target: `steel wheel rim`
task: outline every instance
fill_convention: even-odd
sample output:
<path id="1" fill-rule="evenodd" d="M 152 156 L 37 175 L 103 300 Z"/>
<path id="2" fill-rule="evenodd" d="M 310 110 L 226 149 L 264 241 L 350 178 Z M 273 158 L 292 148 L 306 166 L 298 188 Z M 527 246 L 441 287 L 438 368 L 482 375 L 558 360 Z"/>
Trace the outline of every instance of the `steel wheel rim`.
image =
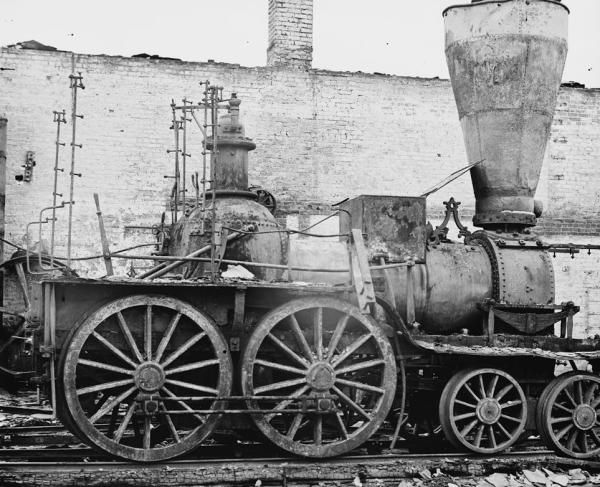
<path id="1" fill-rule="evenodd" d="M 524 392 L 516 380 L 506 372 L 492 368 L 482 368 L 462 371 L 456 374 L 445 387 L 440 401 L 440 416 L 442 427 L 447 438 L 453 445 L 481 454 L 492 454 L 502 451 L 514 444 L 524 431 L 527 418 L 527 402 Z"/>
<path id="2" fill-rule="evenodd" d="M 558 377 L 547 387 L 548 391 L 546 401 L 542 404 L 541 419 L 541 433 L 547 444 L 560 452 L 575 458 L 589 458 L 600 454 L 600 377 L 590 373 L 582 372 L 572 372 Z"/>
<path id="3" fill-rule="evenodd" d="M 189 396 L 210 395 L 216 399 L 202 402 L 204 409 L 217 409 L 225 405 L 216 398 L 229 395 L 231 391 L 232 365 L 225 339 L 210 319 L 187 303 L 167 296 L 136 295 L 119 299 L 101 307 L 85 319 L 71 338 L 65 353 L 62 384 L 67 412 L 86 442 L 103 451 L 117 457 L 140 462 L 159 461 L 176 457 L 193 450 L 213 431 L 221 415 L 216 414 L 202 415 L 188 413 L 187 409 L 195 408 L 196 403 L 166 399 L 173 396 L 182 398 L 181 391 L 186 391 Z M 146 309 L 142 344 L 133 337 L 126 317 L 129 312 L 136 316 L 137 308 Z M 141 394 L 150 395 L 157 398 L 158 412 L 143 415 L 143 422 L 140 426 L 135 398 Z M 104 338 L 109 324 L 119 330 L 128 353 L 120 352 L 131 360 L 131 364 L 103 342 L 102 338 L 114 346 L 116 341 Z M 122 379 L 99 384 L 100 390 L 89 390 L 98 385 L 80 386 L 77 381 L 90 378 L 89 369 L 100 374 L 107 372 L 119 375 Z M 193 370 L 201 373 L 210 369 L 217 382 L 213 387 L 204 386 L 199 379 L 186 379 Z M 106 391 L 107 398 L 93 414 L 85 395 Z M 189 354 L 198 350 L 199 345 L 212 351 L 213 357 L 189 363 Z M 102 347 L 107 359 L 100 361 L 83 358 L 94 345 Z M 180 332 L 179 327 L 195 331 L 194 335 L 181 346 L 173 348 Z M 155 328 L 157 321 L 151 317 L 170 314 L 171 318 L 160 336 Z M 128 435 L 133 428 L 137 439 L 139 428 L 141 445 L 131 446 L 122 442 L 132 442 Z M 167 432 L 163 441 L 158 443 L 153 438 L 158 427 Z M 100 425 L 110 411 L 111 417 L 108 431 L 102 431 Z M 101 363 L 113 368 L 127 370 L 128 373 L 105 369 L 89 362 Z M 118 424 L 111 430 L 113 414 L 117 417 Z M 122 380 L 123 385 L 102 387 Z M 183 418 L 193 418 L 193 426 L 181 426 L 192 420 Z M 129 329 L 130 335 L 128 339 L 125 329 Z M 190 370 L 179 370 L 188 365 Z M 183 373 L 186 381 L 180 380 Z"/>
<path id="4" fill-rule="evenodd" d="M 394 397 L 396 378 L 396 365 L 390 343 L 373 319 L 364 315 L 352 304 L 334 298 L 320 297 L 308 297 L 291 301 L 267 313 L 256 328 L 245 350 L 242 364 L 242 387 L 245 395 L 276 393 L 287 390 L 291 398 L 309 395 L 338 396 L 332 400 L 338 412 L 320 413 L 299 413 L 287 415 L 254 414 L 253 419 L 258 427 L 268 439 L 280 447 L 295 454 L 310 457 L 328 457 L 342 454 L 351 450 L 365 441 L 381 426 L 391 407 Z M 255 376 L 260 374 L 265 362 L 261 348 L 266 340 L 281 348 L 277 342 L 266 337 L 280 333 L 287 325 L 295 342 L 285 342 L 301 359 L 294 359 L 298 370 L 289 389 L 272 388 L 283 381 L 278 381 L 255 388 Z M 334 315 L 338 317 L 334 324 L 314 318 L 313 327 L 314 337 L 321 336 L 321 347 L 318 346 L 318 339 L 302 341 L 290 317 L 312 312 L 323 316 Z M 363 358 L 357 362 L 358 354 L 353 355 L 352 348 L 361 349 L 360 340 L 377 350 L 377 358 Z M 366 333 L 342 349 L 342 342 L 347 341 L 344 333 L 349 329 L 362 329 Z M 267 407 L 275 409 L 290 409 L 296 406 L 287 401 L 273 403 Z M 248 401 L 248 407 L 252 409 L 260 407 L 257 401 Z M 364 413 L 369 416 L 363 416 L 352 424 L 348 423 Z M 353 383 L 365 379 L 360 388 Z M 370 401 L 372 406 L 368 411 L 364 404 Z M 299 316 L 299 326 L 304 324 Z M 356 395 L 349 397 L 349 391 Z"/>

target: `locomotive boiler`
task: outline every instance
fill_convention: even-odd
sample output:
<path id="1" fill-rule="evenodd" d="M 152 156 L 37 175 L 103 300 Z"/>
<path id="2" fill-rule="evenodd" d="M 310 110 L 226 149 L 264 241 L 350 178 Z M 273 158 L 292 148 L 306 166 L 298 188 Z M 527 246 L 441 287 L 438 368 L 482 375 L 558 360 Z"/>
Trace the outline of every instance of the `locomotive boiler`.
<path id="1" fill-rule="evenodd" d="M 455 199 L 447 200 L 445 221 L 435 229 L 426 222 L 426 197 L 361 194 L 338 205 L 339 242 L 326 246 L 317 241 L 290 238 L 296 233 L 314 236 L 309 229 L 284 229 L 275 217 L 275 199 L 270 193 L 248 189 L 248 152 L 256 148 L 240 121 L 240 98 L 219 99 L 219 90 L 207 87 L 197 108 L 207 114 L 204 150 L 209 156 L 211 186 L 198 191 L 195 201 L 171 204 L 172 224 L 158 227 L 162 252 L 141 257 L 158 263 L 136 277 L 79 278 L 63 268 L 56 268 L 32 288 L 32 308 L 26 319 L 39 325 L 35 332 L 38 381 L 47 381 L 57 416 L 82 441 L 113 456 L 134 461 L 159 461 L 189 453 L 205 442 L 268 442 L 296 455 L 320 458 L 344 454 L 367 442 L 392 442 L 402 435 L 414 448 L 437 448 L 442 441 L 473 453 L 492 454 L 505 450 L 533 433 L 561 454 L 585 459 L 600 453 L 599 339 L 573 339 L 573 316 L 579 309 L 573 302 L 555 303 L 553 269 L 548 246 L 535 232 L 541 206 L 534 199 L 567 50 L 567 6 L 555 0 L 475 1 L 445 9 L 446 55 L 469 161 L 476 203 L 473 233 L 461 224 Z M 571 362 L 575 370 L 554 377 L 557 361 Z M 447 239 L 450 219 L 458 226 L 461 242 Z M 228 114 L 218 119 L 217 109 L 226 105 Z M 593 372 L 576 369 L 583 360 Z M 106 259 L 124 257 L 120 253 L 104 254 Z M 184 113 L 195 108 L 185 104 L 180 108 Z"/>

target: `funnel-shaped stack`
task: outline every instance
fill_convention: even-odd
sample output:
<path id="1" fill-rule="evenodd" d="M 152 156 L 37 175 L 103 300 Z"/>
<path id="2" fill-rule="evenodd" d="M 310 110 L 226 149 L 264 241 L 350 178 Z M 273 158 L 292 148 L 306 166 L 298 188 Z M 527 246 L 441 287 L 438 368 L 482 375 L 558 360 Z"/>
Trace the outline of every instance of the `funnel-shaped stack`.
<path id="1" fill-rule="evenodd" d="M 559 2 L 550 0 L 497 0 L 493 1 L 475 1 L 469 4 L 450 7 L 444 11 L 446 35 L 446 56 L 464 137 L 469 162 L 484 161 L 470 171 L 476 200 L 474 224 L 486 228 L 508 227 L 515 229 L 535 225 L 534 199 L 554 111 L 567 51 L 567 29 L 568 9 Z"/>

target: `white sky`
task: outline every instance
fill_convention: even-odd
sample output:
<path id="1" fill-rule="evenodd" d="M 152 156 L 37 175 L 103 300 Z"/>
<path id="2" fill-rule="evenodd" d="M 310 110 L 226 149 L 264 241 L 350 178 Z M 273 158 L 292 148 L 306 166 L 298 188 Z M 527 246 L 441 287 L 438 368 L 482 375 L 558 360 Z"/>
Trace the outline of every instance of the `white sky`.
<path id="1" fill-rule="evenodd" d="M 1 0 L 0 46 L 33 39 L 60 49 L 82 53 L 120 55 L 128 56 L 142 52 L 192 61 L 212 60 L 254 66 L 266 64 L 267 32 L 267 0 L 101 0 Z M 409 76 L 448 78 L 443 49 L 443 25 L 441 13 L 444 7 L 461 2 L 450 0 L 314 0 L 314 55 L 313 67 L 345 71 L 377 72 Z M 563 81 L 579 81 L 589 87 L 600 87 L 600 0 L 563 0 L 571 10 L 569 50 Z"/>

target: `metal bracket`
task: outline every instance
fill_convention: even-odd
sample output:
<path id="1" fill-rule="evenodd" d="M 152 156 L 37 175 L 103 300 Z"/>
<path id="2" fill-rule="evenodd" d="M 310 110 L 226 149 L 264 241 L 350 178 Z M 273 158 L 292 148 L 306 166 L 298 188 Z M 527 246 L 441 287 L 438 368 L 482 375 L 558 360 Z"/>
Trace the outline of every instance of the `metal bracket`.
<path id="1" fill-rule="evenodd" d="M 462 224 L 458 212 L 458 208 L 461 202 L 456 201 L 452 196 L 449 200 L 444 202 L 446 208 L 446 212 L 442 223 L 434 229 L 428 239 L 428 242 L 433 245 L 436 245 L 445 240 L 448 232 L 448 228 L 447 226 L 451 216 L 459 231 L 458 235 L 465 238 L 465 244 L 469 241 L 471 234 L 467 227 Z"/>
<path id="2" fill-rule="evenodd" d="M 487 299 L 477 306 L 485 312 L 483 333 L 488 337 L 490 343 L 493 342 L 495 319 L 499 319 L 520 332 L 529 335 L 533 335 L 552 326 L 555 322 L 561 321 L 561 338 L 572 338 L 573 326 L 573 315 L 578 312 L 580 308 L 570 301 L 559 305 L 532 305 L 528 306 L 497 303 L 492 299 Z"/>

